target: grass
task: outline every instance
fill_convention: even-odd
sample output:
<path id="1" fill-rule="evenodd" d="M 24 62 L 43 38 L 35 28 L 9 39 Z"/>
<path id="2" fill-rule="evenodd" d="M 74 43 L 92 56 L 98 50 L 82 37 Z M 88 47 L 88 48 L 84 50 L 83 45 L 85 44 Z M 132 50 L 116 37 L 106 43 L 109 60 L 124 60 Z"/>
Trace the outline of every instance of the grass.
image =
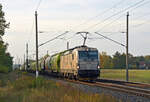
<path id="1" fill-rule="evenodd" d="M 43 77 L 39 77 L 38 79 L 33 78 L 35 77 L 28 76 L 24 73 L 25 74 L 18 72 L 13 72 L 11 73 L 6 75 L 4 74 L 0 74 L 1 75 L 0 80 L 3 80 L 0 85 L 0 102 L 118 102 L 115 98 L 109 95 L 101 94 L 85 93 L 78 89 L 73 87 L 69 84 L 65 84 L 60 82 L 57 82 L 45 79 Z"/>
<path id="2" fill-rule="evenodd" d="M 129 70 L 129 81 L 135 82 L 139 82 L 148 83 L 150 84 L 150 70 Z M 124 69 L 101 69 L 101 78 L 110 79 L 121 80 L 125 80 L 126 78 L 126 70 Z"/>

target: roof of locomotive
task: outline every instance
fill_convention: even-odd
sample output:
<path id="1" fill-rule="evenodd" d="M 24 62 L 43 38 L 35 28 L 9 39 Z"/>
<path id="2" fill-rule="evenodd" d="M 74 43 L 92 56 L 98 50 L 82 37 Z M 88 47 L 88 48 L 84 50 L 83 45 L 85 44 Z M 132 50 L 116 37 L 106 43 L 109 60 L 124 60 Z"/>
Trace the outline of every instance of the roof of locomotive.
<path id="1" fill-rule="evenodd" d="M 90 49 L 90 50 L 97 50 L 97 48 L 88 47 L 88 46 L 77 46 L 73 48 L 55 54 L 50 57 L 55 56 L 59 54 L 66 54 L 66 53 L 68 54 L 68 53 L 71 53 L 73 50 L 85 50 L 85 49 Z M 69 52 L 67 53 L 67 52 Z"/>
<path id="2" fill-rule="evenodd" d="M 98 49 L 96 48 L 95 48 L 84 46 L 79 47 L 81 46 L 77 47 L 74 49 L 72 50 L 76 50 L 75 49 L 80 51 L 85 50 L 89 51 L 96 50 Z"/>

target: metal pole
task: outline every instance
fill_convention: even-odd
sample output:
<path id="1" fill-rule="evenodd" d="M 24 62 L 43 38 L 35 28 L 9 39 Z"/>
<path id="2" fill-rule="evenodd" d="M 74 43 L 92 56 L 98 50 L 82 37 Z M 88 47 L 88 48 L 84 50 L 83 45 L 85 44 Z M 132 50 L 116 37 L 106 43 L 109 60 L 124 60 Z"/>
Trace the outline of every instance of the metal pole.
<path id="1" fill-rule="evenodd" d="M 24 66 L 24 70 L 26 70 L 25 61 L 25 53 L 24 55 L 24 64 L 23 62 Z"/>
<path id="2" fill-rule="evenodd" d="M 128 29 L 129 23 L 129 12 L 127 12 L 127 27 L 126 31 L 127 29 L 126 34 L 126 81 L 128 82 L 129 81 L 128 72 L 129 65 L 128 64 L 128 33 L 129 27 Z"/>
<path id="3" fill-rule="evenodd" d="M 36 79 L 38 76 L 38 70 L 39 66 L 38 61 L 38 28 L 37 15 L 37 11 L 35 11 L 35 21 L 36 33 Z"/>
<path id="4" fill-rule="evenodd" d="M 67 42 L 67 51 L 69 48 L 69 42 Z"/>
<path id="5" fill-rule="evenodd" d="M 47 51 L 47 56 L 48 54 L 48 49 Z"/>
<path id="6" fill-rule="evenodd" d="M 26 71 L 28 68 L 28 42 L 26 45 Z"/>

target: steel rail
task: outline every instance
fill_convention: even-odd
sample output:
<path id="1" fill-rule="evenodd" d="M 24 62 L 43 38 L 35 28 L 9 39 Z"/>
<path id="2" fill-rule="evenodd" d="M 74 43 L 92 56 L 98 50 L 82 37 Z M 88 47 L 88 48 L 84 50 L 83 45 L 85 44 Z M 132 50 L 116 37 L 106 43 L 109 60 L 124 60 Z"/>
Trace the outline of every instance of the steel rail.
<path id="1" fill-rule="evenodd" d="M 123 85 L 111 84 L 100 82 L 91 83 L 89 82 L 78 81 L 66 79 L 66 81 L 68 81 L 74 83 L 80 84 L 87 85 L 94 87 L 99 87 L 112 90 L 114 91 L 123 92 L 128 94 L 133 95 L 144 97 L 150 99 L 150 90 L 142 89 L 144 88 L 139 88 L 131 87 Z"/>
<path id="2" fill-rule="evenodd" d="M 95 81 L 100 82 L 109 83 L 113 83 L 121 85 L 125 85 L 128 86 L 141 88 L 146 89 L 150 89 L 150 84 L 146 83 L 134 82 L 129 82 L 131 81 L 128 82 L 120 80 L 104 79 L 98 79 Z"/>

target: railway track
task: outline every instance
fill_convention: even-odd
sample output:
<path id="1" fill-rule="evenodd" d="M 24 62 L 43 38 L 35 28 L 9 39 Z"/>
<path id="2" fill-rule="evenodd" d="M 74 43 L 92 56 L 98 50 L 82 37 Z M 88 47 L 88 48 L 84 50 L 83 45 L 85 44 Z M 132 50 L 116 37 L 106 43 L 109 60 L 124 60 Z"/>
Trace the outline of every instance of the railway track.
<path id="1" fill-rule="evenodd" d="M 113 83 L 121 85 L 127 85 L 125 86 L 135 87 L 139 88 L 148 89 L 150 90 L 150 84 L 143 83 L 135 82 L 129 82 L 117 80 L 103 79 L 98 79 L 95 81 L 106 83 Z"/>
<path id="2" fill-rule="evenodd" d="M 96 82 L 94 83 L 80 81 L 68 80 L 67 78 L 67 81 L 79 84 L 82 84 L 91 86 L 95 87 L 99 87 L 112 90 L 115 91 L 121 92 L 133 95 L 144 97 L 150 99 L 150 90 L 141 88 L 134 87 L 132 86 L 133 87 L 126 85 L 121 85 L 113 83 Z"/>

